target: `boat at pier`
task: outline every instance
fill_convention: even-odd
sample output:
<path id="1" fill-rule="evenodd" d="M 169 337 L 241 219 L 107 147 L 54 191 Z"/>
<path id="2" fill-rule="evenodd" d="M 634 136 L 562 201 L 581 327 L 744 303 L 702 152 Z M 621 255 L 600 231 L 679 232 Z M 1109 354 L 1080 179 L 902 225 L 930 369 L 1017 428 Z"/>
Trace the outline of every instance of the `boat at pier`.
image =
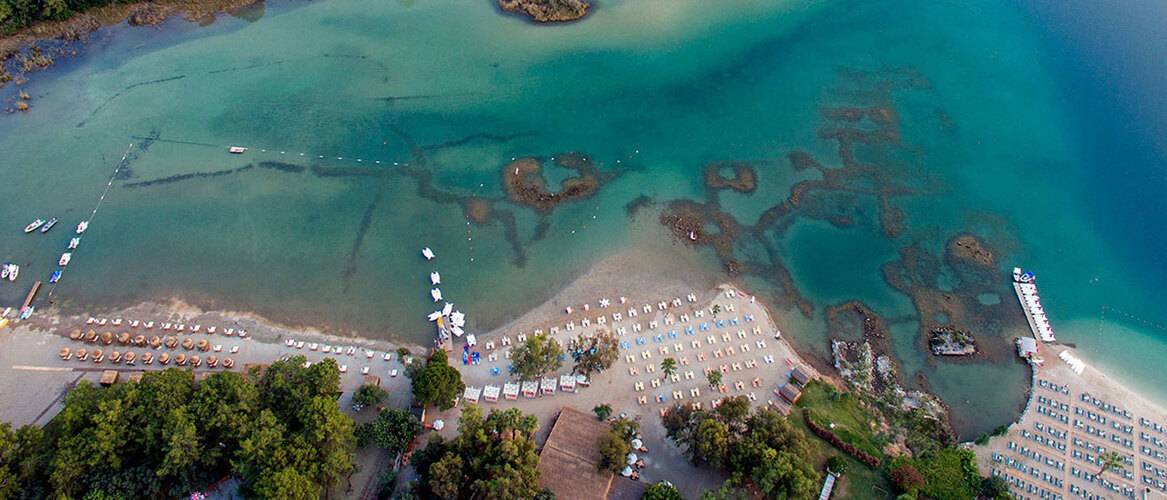
<path id="1" fill-rule="evenodd" d="M 40 229 L 40 233 L 46 233 L 54 227 L 59 221 L 59 218 L 53 217 L 44 224 Z"/>
<path id="2" fill-rule="evenodd" d="M 83 221 L 78 224 L 78 225 L 76 229 L 76 234 L 83 234 L 87 229 L 89 225 L 89 221 Z"/>
<path id="3" fill-rule="evenodd" d="M 435 271 L 430 273 L 431 284 L 434 285 L 439 285 L 441 282 L 441 278 L 439 273 Z"/>
<path id="4" fill-rule="evenodd" d="M 1036 283 L 1036 277 L 1034 273 L 1024 271 L 1016 266 L 1013 270 L 1013 285 L 1017 296 L 1025 314 L 1032 333 L 1036 339 L 1047 343 L 1056 341 L 1056 337 L 1040 299 Z"/>
<path id="5" fill-rule="evenodd" d="M 68 249 L 72 250 L 77 248 L 81 240 L 81 238 L 79 237 L 75 237 L 70 240 L 68 247 Z"/>
<path id="6" fill-rule="evenodd" d="M 62 273 L 62 270 L 58 269 L 51 274 L 49 281 L 49 283 L 57 283 L 61 277 Z"/>
<path id="7" fill-rule="evenodd" d="M 71 259 L 71 254 L 70 252 L 66 252 L 61 255 L 61 256 L 59 260 L 59 265 L 63 267 L 68 265 Z"/>
<path id="8" fill-rule="evenodd" d="M 34 231 L 40 227 L 45 223 L 44 219 L 37 218 L 26 226 L 24 230 L 25 233 L 30 233 Z"/>
<path id="9" fill-rule="evenodd" d="M 245 153 L 248 149 L 249 148 L 238 146 L 230 146 L 228 150 L 230 154 L 240 154 Z"/>
<path id="10" fill-rule="evenodd" d="M 7 279 L 11 282 L 15 282 L 17 279 L 20 270 L 20 266 L 15 264 L 8 264 L 8 270 Z"/>

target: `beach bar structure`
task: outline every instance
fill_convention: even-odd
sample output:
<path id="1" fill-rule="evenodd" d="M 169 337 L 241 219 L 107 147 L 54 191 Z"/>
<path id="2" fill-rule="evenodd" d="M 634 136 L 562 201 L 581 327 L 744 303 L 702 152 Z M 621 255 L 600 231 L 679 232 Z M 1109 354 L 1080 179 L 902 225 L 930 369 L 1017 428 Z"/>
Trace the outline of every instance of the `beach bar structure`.
<path id="1" fill-rule="evenodd" d="M 539 383 L 535 381 L 522 381 L 522 392 L 523 396 L 530 398 L 534 398 L 538 396 L 539 388 Z"/>
<path id="2" fill-rule="evenodd" d="M 791 378 L 794 382 L 800 386 L 805 386 L 811 379 L 811 377 L 807 370 L 801 367 L 795 367 L 791 373 Z"/>
<path id="3" fill-rule="evenodd" d="M 101 373 L 99 384 L 103 386 L 110 386 L 114 384 L 118 381 L 119 377 L 119 372 L 115 370 L 106 370 Z"/>
<path id="4" fill-rule="evenodd" d="M 559 387 L 561 391 L 568 392 L 575 392 L 576 388 L 576 379 L 574 375 L 569 374 L 560 376 L 559 383 Z"/>
<path id="5" fill-rule="evenodd" d="M 801 396 L 801 391 L 791 384 L 787 384 L 778 389 L 778 394 L 784 399 L 792 405 L 797 403 L 798 400 Z"/>
<path id="6" fill-rule="evenodd" d="M 470 403 L 478 403 L 482 390 L 478 388 L 474 387 L 468 387 L 464 390 L 463 399 Z"/>
<path id="7" fill-rule="evenodd" d="M 543 395 L 553 395 L 556 390 L 556 379 L 547 377 L 544 377 L 541 381 L 540 386 L 540 390 Z"/>
<path id="8" fill-rule="evenodd" d="M 483 388 L 483 399 L 487 402 L 497 402 L 499 397 L 500 392 L 500 388 L 498 386 L 488 385 Z"/>
<path id="9" fill-rule="evenodd" d="M 608 500 L 615 474 L 599 467 L 600 454 L 599 439 L 609 431 L 608 424 L 597 420 L 594 415 L 569 407 L 563 407 L 560 412 L 540 453 L 538 468 L 540 486 L 551 490 L 559 500 Z M 641 498 L 638 494 L 632 498 Z"/>
<path id="10" fill-rule="evenodd" d="M 517 400 L 520 392 L 520 384 L 511 382 L 504 383 L 503 392 L 503 397 L 507 400 Z"/>

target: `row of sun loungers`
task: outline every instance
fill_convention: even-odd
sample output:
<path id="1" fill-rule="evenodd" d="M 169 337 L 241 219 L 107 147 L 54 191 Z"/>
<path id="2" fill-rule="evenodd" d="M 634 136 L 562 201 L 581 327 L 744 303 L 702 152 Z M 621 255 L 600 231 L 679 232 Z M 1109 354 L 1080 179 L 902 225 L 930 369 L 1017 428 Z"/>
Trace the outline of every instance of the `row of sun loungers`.
<path id="1" fill-rule="evenodd" d="M 92 349 L 80 348 L 74 351 L 68 347 L 63 347 L 58 353 L 58 357 L 65 361 L 75 360 L 79 362 L 91 361 L 97 365 L 107 360 L 113 364 L 136 365 L 139 361 L 144 365 L 151 365 L 156 362 L 162 365 L 167 365 L 173 361 L 177 366 L 186 366 L 199 367 L 204 364 L 209 368 L 223 367 L 229 369 L 233 368 L 235 364 L 234 360 L 229 357 L 221 359 L 214 355 L 208 355 L 205 359 L 196 354 L 190 355 L 179 353 L 173 356 L 166 351 L 156 356 L 150 351 L 139 353 L 132 351 L 123 352 L 115 350 L 107 353 L 101 349 Z"/>

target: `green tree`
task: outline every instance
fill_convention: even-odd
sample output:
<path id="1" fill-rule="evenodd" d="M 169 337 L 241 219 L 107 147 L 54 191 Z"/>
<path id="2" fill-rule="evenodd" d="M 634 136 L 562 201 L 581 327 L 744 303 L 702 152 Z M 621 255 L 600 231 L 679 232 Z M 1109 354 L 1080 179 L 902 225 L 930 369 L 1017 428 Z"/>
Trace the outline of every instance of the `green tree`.
<path id="1" fill-rule="evenodd" d="M 645 490 L 642 496 L 642 500 L 683 500 L 683 497 L 674 485 L 667 481 L 661 481 L 648 486 Z"/>
<path id="2" fill-rule="evenodd" d="M 607 470 L 618 474 L 626 465 L 626 456 L 633 451 L 628 438 L 616 428 L 613 428 L 599 438 L 600 460 L 599 466 L 601 470 Z"/>
<path id="3" fill-rule="evenodd" d="M 605 332 L 592 336 L 586 336 L 582 335 L 572 340 L 569 344 L 568 350 L 574 360 L 573 373 L 582 374 L 589 377 L 594 373 L 598 373 L 611 367 L 619 357 L 619 347 L 617 339 L 609 332 Z"/>
<path id="4" fill-rule="evenodd" d="M 287 467 L 263 476 L 257 484 L 255 489 L 256 497 L 263 498 L 293 500 L 318 500 L 323 492 L 319 484 L 315 483 L 312 478 L 293 467 Z"/>
<path id="5" fill-rule="evenodd" d="M 377 384 L 367 383 L 362 385 L 353 392 L 352 404 L 361 408 L 371 407 L 381 403 L 388 397 L 388 392 Z"/>
<path id="6" fill-rule="evenodd" d="M 660 365 L 660 368 L 662 372 L 662 378 L 666 379 L 672 376 L 676 372 L 677 366 L 677 360 L 671 357 L 666 357 L 668 358 L 663 359 Z"/>
<path id="7" fill-rule="evenodd" d="M 980 488 L 980 497 L 991 500 L 1008 500 L 1012 499 L 1007 483 L 1001 476 L 990 476 L 982 480 Z"/>
<path id="8" fill-rule="evenodd" d="M 711 389 L 716 389 L 722 382 L 723 376 L 721 372 L 717 370 L 711 370 L 706 373 L 707 380 Z"/>
<path id="9" fill-rule="evenodd" d="M 388 408 L 381 411 L 375 419 L 358 427 L 357 432 L 358 444 L 363 447 L 372 444 L 387 450 L 392 454 L 403 452 L 416 435 L 421 431 L 421 424 L 412 414 L 404 410 L 393 408 Z"/>
<path id="10" fill-rule="evenodd" d="M 512 352 L 512 360 L 513 372 L 523 378 L 530 379 L 540 377 L 559 368 L 562 364 L 561 357 L 563 353 L 559 343 L 544 333 L 533 335 L 526 341 L 516 347 Z"/>
<path id="11" fill-rule="evenodd" d="M 915 467 L 906 461 L 893 465 L 888 472 L 890 480 L 899 492 L 914 495 L 924 486 L 924 477 Z"/>
<path id="12" fill-rule="evenodd" d="M 841 475 L 845 474 L 847 467 L 846 461 L 840 455 L 833 455 L 826 461 L 826 467 L 828 471 L 837 475 Z"/>
<path id="13" fill-rule="evenodd" d="M 1109 451 L 1101 454 L 1097 459 L 1102 462 L 1101 467 L 1097 475 L 1101 476 L 1104 472 L 1113 471 L 1117 472 L 1121 471 L 1125 462 L 1121 454 L 1115 451 Z"/>
<path id="14" fill-rule="evenodd" d="M 598 420 L 602 421 L 607 419 L 611 415 L 613 411 L 612 407 L 609 404 L 606 403 L 595 406 L 592 411 L 596 414 Z"/>
<path id="15" fill-rule="evenodd" d="M 439 498 L 450 500 L 459 498 L 461 486 L 464 480 L 463 473 L 464 462 L 458 454 L 448 453 L 430 467 L 428 483 L 431 491 Z"/>
<path id="16" fill-rule="evenodd" d="M 444 411 L 452 408 L 455 400 L 465 388 L 460 372 L 449 364 L 447 355 L 444 350 L 436 350 L 430 357 L 425 365 L 421 367 L 411 368 L 410 375 L 414 399 L 421 405 L 435 405 Z"/>

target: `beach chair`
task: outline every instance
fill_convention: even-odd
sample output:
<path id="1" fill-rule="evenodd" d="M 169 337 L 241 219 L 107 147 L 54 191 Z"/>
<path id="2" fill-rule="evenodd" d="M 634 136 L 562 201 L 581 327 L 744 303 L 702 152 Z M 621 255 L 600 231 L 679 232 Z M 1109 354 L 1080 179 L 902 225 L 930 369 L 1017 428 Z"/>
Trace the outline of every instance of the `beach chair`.
<path id="1" fill-rule="evenodd" d="M 680 358 L 679 361 L 682 366 L 686 366 L 690 363 L 689 362 L 688 358 L 683 356 L 683 357 Z"/>
<path id="2" fill-rule="evenodd" d="M 731 368 L 734 371 L 740 371 L 742 367 L 740 363 L 736 362 L 732 363 Z"/>
<path id="3" fill-rule="evenodd" d="M 697 302 L 697 298 L 695 294 L 693 293 L 689 293 L 686 298 L 687 298 L 688 302 L 693 303 Z"/>
<path id="4" fill-rule="evenodd" d="M 752 381 L 752 386 L 756 388 L 757 388 L 761 387 L 762 381 L 763 380 L 759 377 L 755 377 Z"/>
<path id="5" fill-rule="evenodd" d="M 696 334 L 692 326 L 686 326 L 684 331 L 686 335 L 692 336 Z"/>
<path id="6" fill-rule="evenodd" d="M 658 347 L 658 350 L 661 355 L 668 355 L 670 351 L 669 347 L 667 346 L 663 346 L 663 345 Z"/>
<path id="7" fill-rule="evenodd" d="M 674 373 L 668 378 L 674 383 L 676 383 L 680 381 L 680 375 L 676 373 Z"/>
<path id="8" fill-rule="evenodd" d="M 721 404 L 723 400 L 722 398 L 719 398 L 711 400 L 711 409 L 716 409 L 721 406 Z"/>
<path id="9" fill-rule="evenodd" d="M 710 345 L 713 345 L 717 343 L 717 338 L 714 336 L 710 336 L 706 337 L 706 343 Z"/>
<path id="10" fill-rule="evenodd" d="M 740 391 L 744 390 L 745 388 L 745 384 L 741 381 L 739 380 L 734 383 L 735 390 Z"/>
<path id="11" fill-rule="evenodd" d="M 743 320 L 747 322 L 752 322 L 756 319 L 755 318 L 753 314 L 743 314 Z"/>
<path id="12" fill-rule="evenodd" d="M 673 399 L 676 400 L 682 400 L 684 397 L 683 392 L 679 390 L 674 390 L 673 393 Z"/>
<path id="13" fill-rule="evenodd" d="M 702 408 L 702 403 L 699 401 L 695 401 L 691 403 L 690 408 L 695 411 L 700 411 Z"/>
<path id="14" fill-rule="evenodd" d="M 521 333 L 516 335 L 517 342 L 522 343 L 527 341 L 527 337 L 526 334 Z"/>
<path id="15" fill-rule="evenodd" d="M 656 320 L 650 320 L 648 325 L 649 329 L 657 329 L 659 326 L 659 322 Z"/>
<path id="16" fill-rule="evenodd" d="M 634 384 L 634 390 L 640 392 L 644 390 L 644 383 L 641 381 L 636 381 Z"/>
<path id="17" fill-rule="evenodd" d="M 704 353 L 703 352 L 699 352 L 697 356 L 697 358 L 699 362 L 703 362 L 706 361 L 706 357 Z"/>
<path id="18" fill-rule="evenodd" d="M 500 342 L 502 346 L 509 346 L 511 345 L 511 341 L 509 337 L 505 336 L 501 338 Z"/>
<path id="19" fill-rule="evenodd" d="M 698 388 L 693 388 L 689 390 L 690 394 L 690 397 L 696 398 L 700 396 L 700 389 Z"/>
<path id="20" fill-rule="evenodd" d="M 680 343 L 674 343 L 673 346 L 673 352 L 675 353 L 679 353 L 683 351 L 684 349 L 682 344 Z"/>
<path id="21" fill-rule="evenodd" d="M 706 332 L 710 330 L 710 326 L 708 322 L 701 322 L 699 326 L 699 330 L 703 332 Z"/>
<path id="22" fill-rule="evenodd" d="M 648 342 L 647 341 L 644 337 L 637 337 L 635 340 L 636 345 L 644 345 Z"/>
<path id="23" fill-rule="evenodd" d="M 663 335 L 658 334 L 653 337 L 653 341 L 656 343 L 663 343 L 664 339 Z"/>
<path id="24" fill-rule="evenodd" d="M 611 316 L 613 321 L 616 322 L 622 321 L 623 318 L 621 314 L 617 312 L 618 313 L 613 313 Z"/>
<path id="25" fill-rule="evenodd" d="M 650 379 L 650 384 L 652 388 L 658 388 L 661 386 L 661 382 L 659 378 L 655 378 Z"/>
<path id="26" fill-rule="evenodd" d="M 625 358 L 628 363 L 635 363 L 636 361 L 636 357 L 633 355 L 627 355 L 626 358 Z"/>
<path id="27" fill-rule="evenodd" d="M 736 355 L 736 351 L 734 347 L 730 346 L 729 346 L 725 348 L 725 352 L 727 356 L 732 356 Z"/>
<path id="28" fill-rule="evenodd" d="M 633 366 L 632 366 L 628 369 L 629 371 L 630 376 L 635 376 L 639 375 L 639 371 L 637 367 Z"/>
<path id="29" fill-rule="evenodd" d="M 651 363 L 647 365 L 645 369 L 646 373 L 655 373 L 656 369 L 656 365 Z"/>
<path id="30" fill-rule="evenodd" d="M 760 336 L 762 335 L 762 331 L 761 327 L 754 327 L 753 330 L 753 334 L 756 336 Z"/>
<path id="31" fill-rule="evenodd" d="M 723 357 L 724 355 L 723 351 L 721 349 L 717 349 L 713 351 L 713 354 L 715 359 L 719 359 Z"/>
<path id="32" fill-rule="evenodd" d="M 729 303 L 724 306 L 725 311 L 730 312 L 735 312 L 736 307 L 733 303 Z"/>
<path id="33" fill-rule="evenodd" d="M 723 342 L 727 342 L 726 343 L 730 342 L 732 338 L 728 332 L 724 333 L 723 333 L 721 337 Z"/>
<path id="34" fill-rule="evenodd" d="M 683 304 L 680 298 L 673 298 L 671 302 L 672 306 L 675 307 L 679 307 Z"/>
<path id="35" fill-rule="evenodd" d="M 642 406 L 647 404 L 647 397 L 645 396 L 639 396 L 637 399 L 639 405 L 643 405 Z"/>
<path id="36" fill-rule="evenodd" d="M 737 337 L 740 339 L 744 339 L 747 338 L 747 335 L 745 331 L 743 330 L 739 330 L 737 333 Z"/>
<path id="37" fill-rule="evenodd" d="M 649 359 L 653 356 L 650 350 L 644 350 L 641 355 L 643 359 Z"/>
<path id="38" fill-rule="evenodd" d="M 638 333 L 642 331 L 642 327 L 640 323 L 635 323 L 632 325 L 632 329 L 634 333 Z"/>
<path id="39" fill-rule="evenodd" d="M 665 397 L 664 393 L 658 393 L 655 398 L 657 403 L 662 403 L 666 401 L 666 397 Z M 663 408 L 661 412 L 665 411 Z"/>
<path id="40" fill-rule="evenodd" d="M 664 318 L 664 323 L 666 326 L 670 326 L 674 325 L 676 321 L 675 317 L 671 314 L 667 314 Z"/>
<path id="41" fill-rule="evenodd" d="M 669 339 L 677 339 L 678 335 L 676 331 L 674 330 L 670 330 L 667 335 Z"/>
<path id="42" fill-rule="evenodd" d="M 729 320 L 729 325 L 732 326 L 737 326 L 741 323 L 737 317 L 734 317 Z M 739 332 L 743 334 L 744 334 L 744 330 L 743 330 Z"/>
<path id="43" fill-rule="evenodd" d="M 767 355 L 763 356 L 764 363 L 770 364 L 774 363 L 774 357 L 771 355 Z"/>
<path id="44" fill-rule="evenodd" d="M 692 380 L 696 377 L 695 376 L 694 372 L 691 370 L 687 370 L 684 375 L 686 380 Z"/>
<path id="45" fill-rule="evenodd" d="M 621 349 L 625 350 L 630 349 L 631 345 L 629 342 L 622 340 L 619 343 Z"/>
<path id="46" fill-rule="evenodd" d="M 627 317 L 630 319 L 638 316 L 638 314 L 637 310 L 633 307 L 634 308 L 629 308 L 626 312 Z"/>
<path id="47" fill-rule="evenodd" d="M 616 328 L 616 331 L 618 336 L 622 336 L 627 334 L 627 330 L 626 327 L 621 326 Z"/>
<path id="48" fill-rule="evenodd" d="M 765 349 L 767 346 L 766 342 L 763 340 L 759 340 L 754 344 L 760 349 Z"/>
<path id="49" fill-rule="evenodd" d="M 754 392 L 748 392 L 747 397 L 750 402 L 754 402 L 758 400 Z"/>
<path id="50" fill-rule="evenodd" d="M 693 349 L 699 349 L 702 345 L 700 341 L 696 340 L 692 340 L 690 344 Z"/>
<path id="51" fill-rule="evenodd" d="M 728 374 L 729 372 L 729 366 L 725 364 L 723 364 L 719 366 L 719 371 L 720 371 L 724 374 Z"/>
<path id="52" fill-rule="evenodd" d="M 641 309 L 644 314 L 650 314 L 654 311 L 653 310 L 652 306 L 648 304 L 644 304 Z"/>
<path id="53" fill-rule="evenodd" d="M 751 350 L 749 345 L 747 344 L 742 344 L 740 347 L 740 351 L 744 353 L 748 353 Z"/>
<path id="54" fill-rule="evenodd" d="M 687 314 L 681 314 L 680 317 L 680 322 L 684 323 L 688 323 L 690 320 L 690 316 Z"/>
<path id="55" fill-rule="evenodd" d="M 597 317 L 596 316 L 595 323 L 598 325 L 602 326 L 607 324 L 607 316 L 605 315 L 601 315 Z"/>
<path id="56" fill-rule="evenodd" d="M 695 319 L 699 319 L 704 318 L 705 313 L 703 309 L 698 309 L 693 312 L 693 315 Z"/>

